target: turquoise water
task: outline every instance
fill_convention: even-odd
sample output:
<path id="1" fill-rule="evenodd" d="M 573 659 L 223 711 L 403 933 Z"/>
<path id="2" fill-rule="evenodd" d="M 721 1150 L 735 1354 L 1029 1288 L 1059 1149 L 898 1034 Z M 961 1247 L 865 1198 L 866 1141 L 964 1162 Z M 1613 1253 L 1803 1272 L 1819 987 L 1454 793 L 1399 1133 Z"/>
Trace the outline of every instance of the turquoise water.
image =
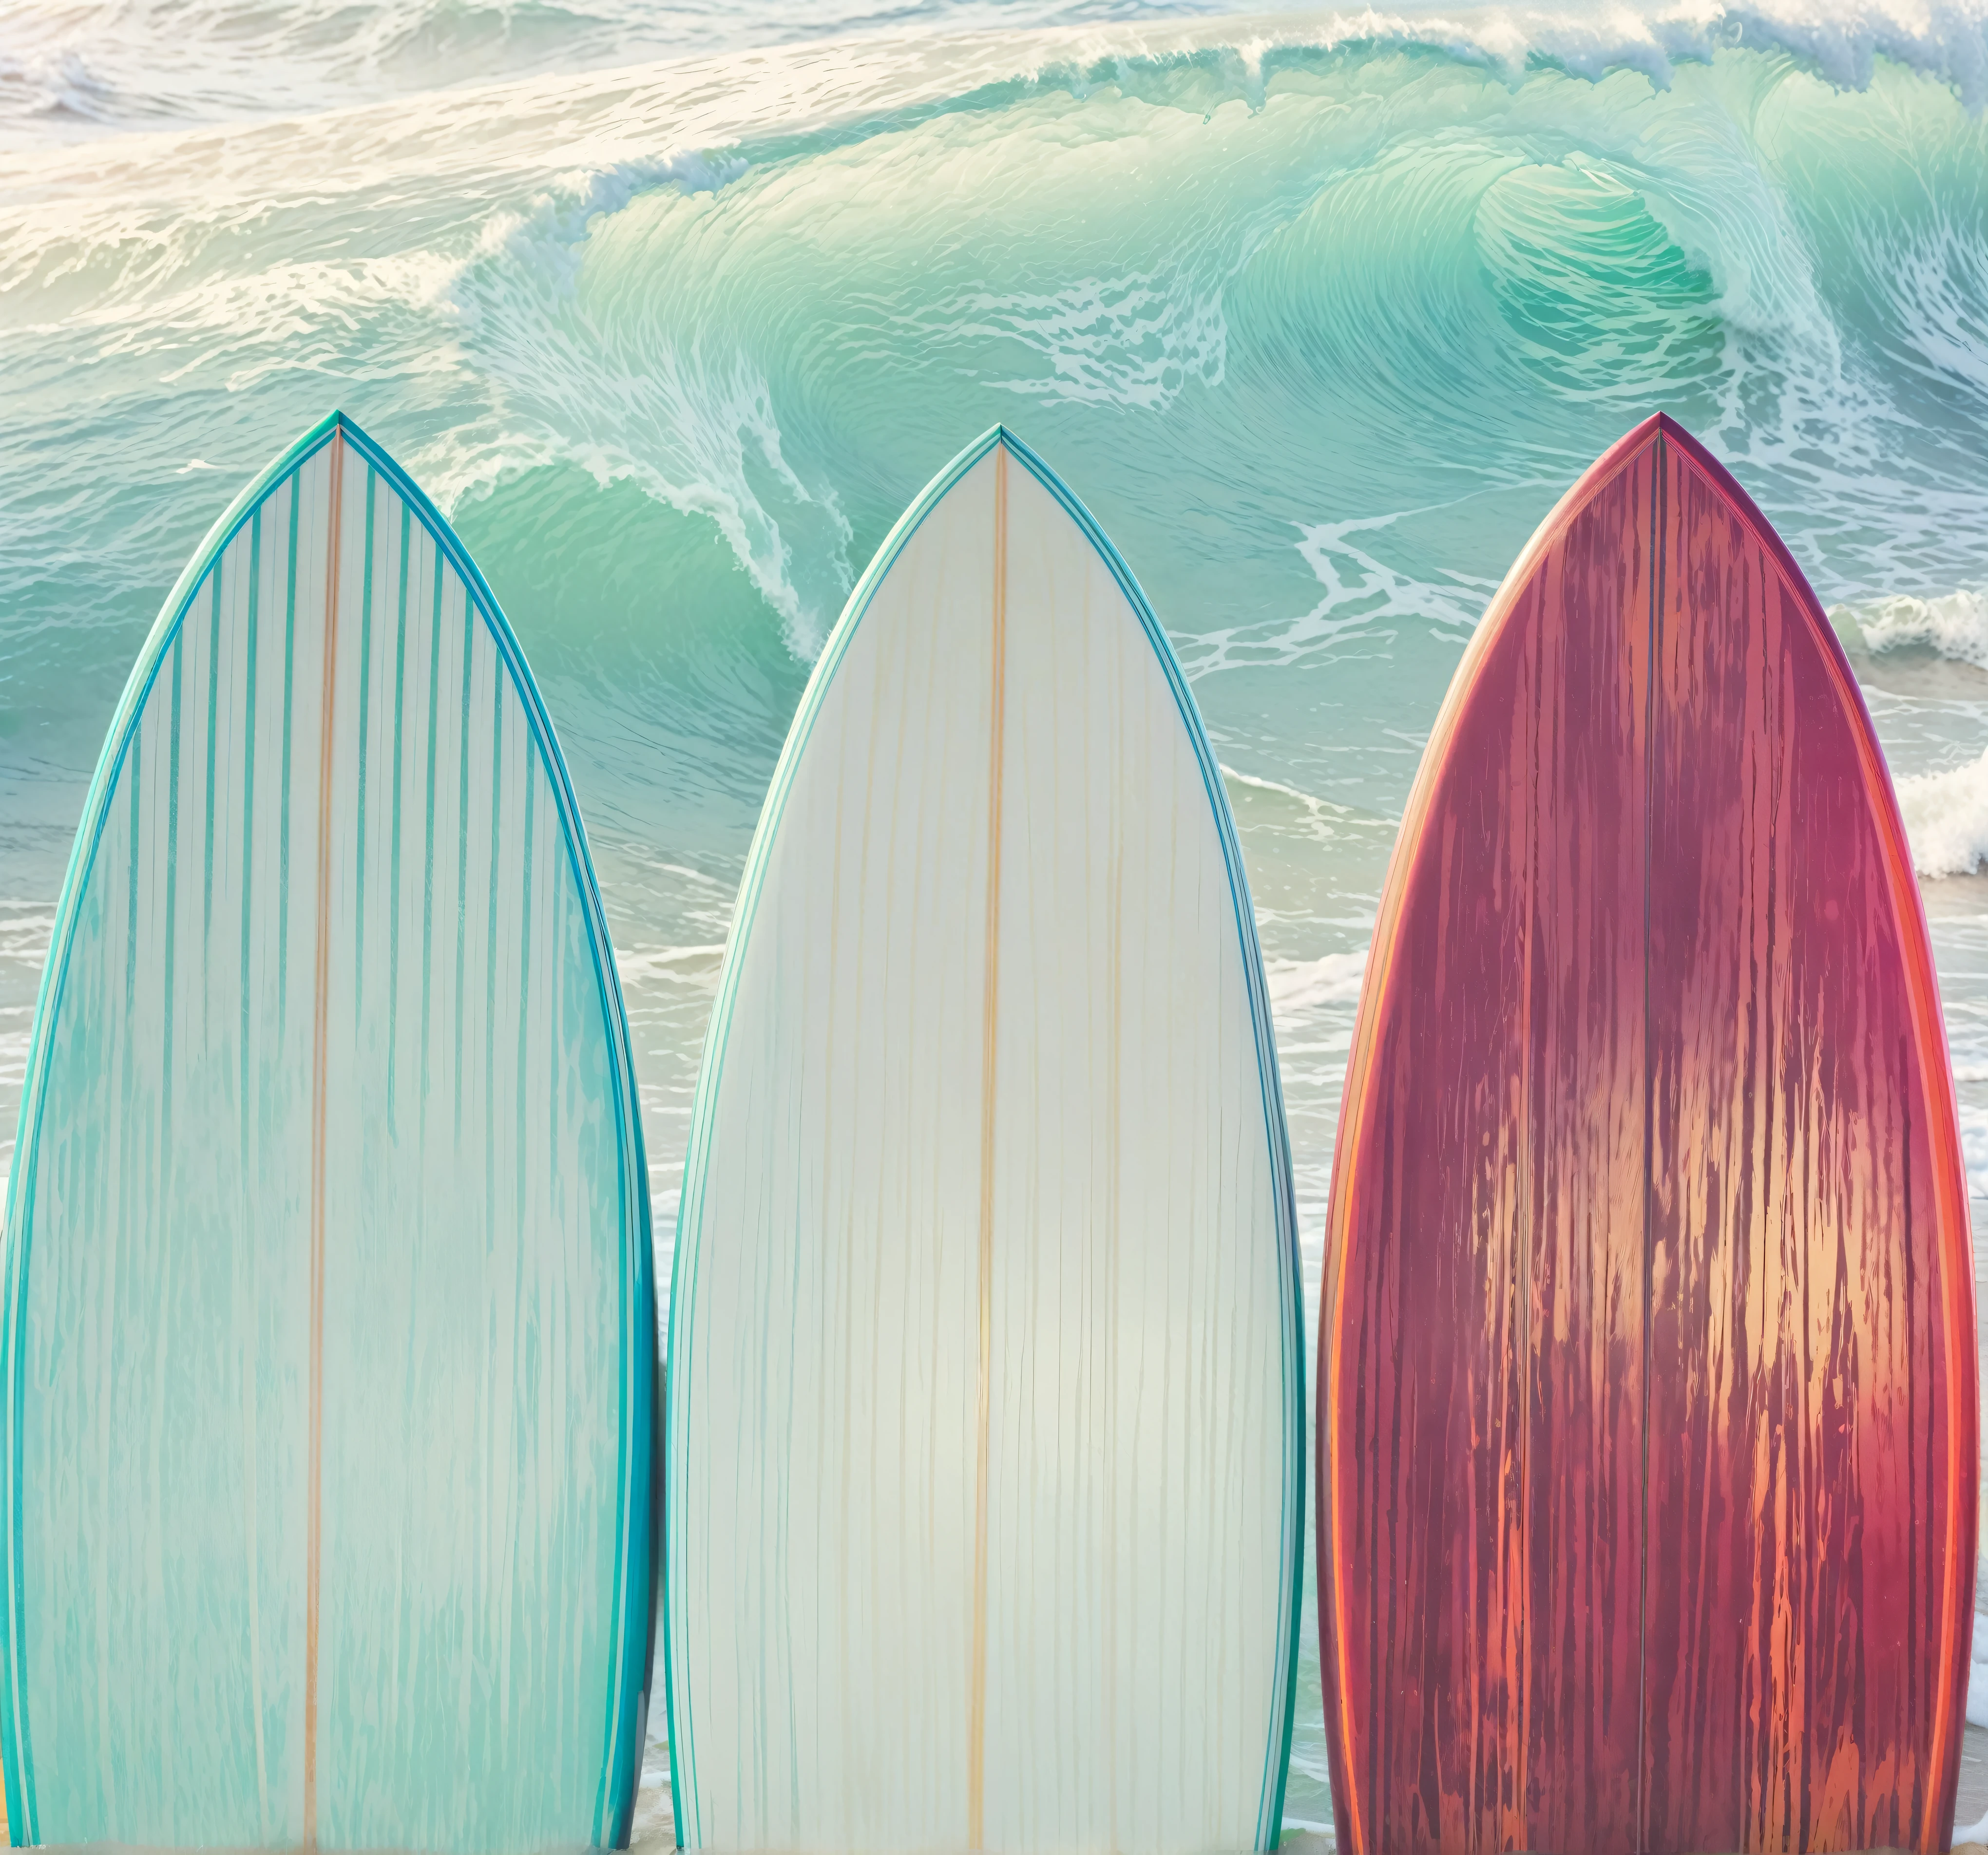
<path id="1" fill-rule="evenodd" d="M 1223 18 L 1136 5 L 684 6 L 200 3 L 0 6 L 0 1170 L 7 1164 L 34 985 L 88 773 L 131 657 L 181 564 L 242 481 L 335 404 L 401 457 L 451 517 L 505 606 L 544 688 L 592 832 L 634 1018 L 660 1238 L 667 1252 L 696 1063 L 735 882 L 786 721 L 844 595 L 905 502 L 973 434 L 1002 419 L 1046 456 L 1105 524 L 1172 630 L 1230 779 L 1275 992 L 1313 1295 L 1341 1072 L 1379 881 L 1419 748 L 1469 629 L 1513 555 L 1562 489 L 1616 435 L 1660 407 L 1704 435 L 1779 524 L 1851 641 L 1922 848 L 1976 1190 L 1988 1193 L 1988 879 L 1966 873 L 1988 836 L 1988 13 L 1802 6 L 1584 12 Z M 1310 1624 L 1289 1818 L 1329 1821 Z"/>

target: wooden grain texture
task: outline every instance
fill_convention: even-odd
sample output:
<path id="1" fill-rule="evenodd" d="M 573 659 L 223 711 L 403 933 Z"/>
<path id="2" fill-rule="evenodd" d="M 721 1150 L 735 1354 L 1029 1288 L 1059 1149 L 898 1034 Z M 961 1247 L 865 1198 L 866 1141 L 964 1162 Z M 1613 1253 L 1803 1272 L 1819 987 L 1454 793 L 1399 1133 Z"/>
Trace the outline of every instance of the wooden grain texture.
<path id="1" fill-rule="evenodd" d="M 1951 1820 L 1975 1527 L 1973 1288 L 1952 1094 L 1923 922 L 1890 789 L 1860 699 L 1812 594 L 1744 493 L 1676 426 L 1654 419 L 1600 461 L 1543 525 L 1479 627 L 1431 739 L 1384 897 L 1347 1083 L 1330 1219 L 1320 1340 L 1320 1619 L 1328 1731 L 1341 1847 L 1352 1851 L 1943 1848 Z"/>

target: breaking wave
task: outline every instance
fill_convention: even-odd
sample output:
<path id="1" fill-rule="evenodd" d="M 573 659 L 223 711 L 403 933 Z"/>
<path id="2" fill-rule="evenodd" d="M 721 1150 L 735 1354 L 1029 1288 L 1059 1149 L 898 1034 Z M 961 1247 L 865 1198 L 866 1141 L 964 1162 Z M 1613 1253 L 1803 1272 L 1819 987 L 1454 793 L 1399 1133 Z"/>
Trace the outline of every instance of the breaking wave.
<path id="1" fill-rule="evenodd" d="M 1917 868 L 1923 877 L 1935 878 L 1972 873 L 1988 860 L 1988 752 L 1980 759 L 1949 769 L 1907 777 L 1897 782 L 1897 795 Z"/>
<path id="2" fill-rule="evenodd" d="M 1929 598 L 1899 596 L 1859 605 L 1848 605 L 1833 609 L 1829 616 L 1850 644 L 1875 654 L 1917 649 L 1988 670 L 1988 590 L 1964 589 Z"/>

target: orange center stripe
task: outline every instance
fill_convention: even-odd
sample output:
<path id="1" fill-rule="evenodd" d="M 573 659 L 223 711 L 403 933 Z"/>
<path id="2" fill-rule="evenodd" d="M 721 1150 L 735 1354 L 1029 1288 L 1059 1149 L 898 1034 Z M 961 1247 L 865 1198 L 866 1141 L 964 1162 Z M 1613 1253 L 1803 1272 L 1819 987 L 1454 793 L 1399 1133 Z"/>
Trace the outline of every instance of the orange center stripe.
<path id="1" fill-rule="evenodd" d="M 316 1765 L 323 1407 L 323 1358 L 325 1223 L 326 1073 L 333 731 L 342 529 L 343 441 L 340 431 L 334 434 L 330 451 L 327 583 L 323 634 L 317 860 L 317 910 L 313 1066 L 309 1416 L 303 1843 L 306 1850 L 317 1847 Z"/>
<path id="2" fill-rule="evenodd" d="M 986 1637 L 994 1138 L 996 1071 L 1005 698 L 1007 451 L 1000 441 L 994 449 L 995 494 L 991 711 L 983 1032 L 981 1197 L 979 1235 L 979 1357 L 974 1583 L 969 1733 L 969 1850 L 983 1849 L 986 1658 Z"/>

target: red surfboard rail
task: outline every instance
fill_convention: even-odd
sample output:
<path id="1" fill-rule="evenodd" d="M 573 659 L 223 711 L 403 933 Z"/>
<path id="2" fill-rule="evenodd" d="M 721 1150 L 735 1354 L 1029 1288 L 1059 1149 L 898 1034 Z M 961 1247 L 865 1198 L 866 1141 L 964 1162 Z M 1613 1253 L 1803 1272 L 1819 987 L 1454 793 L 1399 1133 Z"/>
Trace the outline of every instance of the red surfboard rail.
<path id="1" fill-rule="evenodd" d="M 1548 516 L 1501 586 L 1459 667 L 1423 759 L 1383 894 L 1346 1083 L 1329 1214 L 1320 1338 L 1318 1556 L 1322 1666 L 1339 1847 L 1345 1852 L 1945 1849 L 1951 1828 L 1971 1629 L 1978 1451 L 1973 1261 L 1952 1086 L 1925 918 L 1889 778 L 1856 683 L 1819 603 L 1779 538 L 1729 474 L 1672 419 L 1655 416 L 1605 453 Z"/>

